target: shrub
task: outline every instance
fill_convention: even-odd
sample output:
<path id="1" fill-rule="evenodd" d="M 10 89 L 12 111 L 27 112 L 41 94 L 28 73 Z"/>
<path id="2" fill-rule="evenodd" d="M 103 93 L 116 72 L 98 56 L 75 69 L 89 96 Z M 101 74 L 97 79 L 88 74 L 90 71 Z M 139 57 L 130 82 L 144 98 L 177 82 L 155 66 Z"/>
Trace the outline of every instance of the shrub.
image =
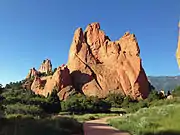
<path id="1" fill-rule="evenodd" d="M 176 87 L 172 92 L 172 95 L 176 97 L 180 97 L 180 86 Z"/>
<path id="2" fill-rule="evenodd" d="M 43 114 L 43 110 L 40 108 L 36 106 L 30 105 L 26 105 L 18 103 L 16 104 L 11 105 L 13 104 L 9 105 L 8 104 L 5 108 L 5 113 L 6 115 L 13 114 L 19 114 L 28 115 L 39 116 Z"/>
<path id="3" fill-rule="evenodd" d="M 126 96 L 126 98 L 125 96 L 121 105 L 122 108 L 125 108 L 129 106 L 131 102 L 133 102 L 132 98 L 130 96 Z"/>
<path id="4" fill-rule="evenodd" d="M 23 89 L 19 90 L 6 90 L 2 95 L 4 99 L 3 100 L 3 105 L 7 106 L 8 107 L 4 110 L 8 109 L 7 112 L 8 115 L 10 112 L 19 113 L 18 110 L 17 109 L 21 109 L 19 111 L 21 112 L 25 112 L 22 109 L 25 109 L 29 107 L 29 106 L 33 106 L 37 108 L 38 108 L 44 112 L 42 113 L 49 113 L 49 114 L 53 113 L 57 113 L 61 110 L 59 98 L 56 91 L 53 91 L 51 95 L 47 98 L 44 97 L 39 95 L 35 95 L 32 91 L 28 90 L 24 90 Z M 21 104 L 20 107 L 18 107 L 17 106 L 17 104 Z M 15 111 L 16 106 L 17 108 L 16 110 Z M 24 108 L 22 107 L 23 105 L 24 107 Z M 39 113 L 36 114 L 39 115 Z"/>
<path id="5" fill-rule="evenodd" d="M 147 102 L 152 102 L 154 100 L 159 100 L 160 99 L 160 95 L 159 95 L 158 91 L 152 90 L 149 94 L 147 100 L 149 101 Z"/>
<path id="6" fill-rule="evenodd" d="M 79 94 L 75 94 L 77 95 L 74 95 L 70 97 L 65 101 L 62 102 L 61 106 L 63 111 L 67 111 L 73 113 L 89 113 L 104 112 L 108 112 L 110 110 L 111 106 L 108 102 L 102 99 L 100 99 L 97 97 L 92 97 L 94 96 L 88 97 L 84 97 L 86 96 Z"/>
<path id="7" fill-rule="evenodd" d="M 61 109 L 61 106 L 59 98 L 57 94 L 57 92 L 58 91 L 54 90 L 53 91 L 50 95 L 49 97 L 48 95 L 47 102 L 46 106 L 44 106 L 44 110 L 49 113 L 59 113 Z"/>
<path id="8" fill-rule="evenodd" d="M 16 115 L 10 115 L 12 116 L 7 119 L 2 120 L 4 121 L 0 121 L 0 128 L 1 134 L 6 135 L 47 135 L 65 135 L 78 134 L 82 134 L 82 124 L 75 120 L 71 118 L 65 118 L 61 117 L 57 118 L 53 118 L 49 119 L 50 118 L 38 119 L 34 119 L 34 118 L 30 116 Z"/>
<path id="9" fill-rule="evenodd" d="M 112 107 L 121 107 L 122 102 L 123 104 L 124 96 L 122 94 L 118 93 L 111 93 L 109 94 L 108 94 L 105 100 L 110 103 Z"/>

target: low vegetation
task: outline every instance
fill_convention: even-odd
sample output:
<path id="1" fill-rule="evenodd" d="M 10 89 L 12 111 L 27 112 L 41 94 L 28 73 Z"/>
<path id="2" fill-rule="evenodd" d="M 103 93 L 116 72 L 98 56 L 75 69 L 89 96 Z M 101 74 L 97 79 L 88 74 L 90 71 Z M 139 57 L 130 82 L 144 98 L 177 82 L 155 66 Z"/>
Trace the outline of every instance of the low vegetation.
<path id="1" fill-rule="evenodd" d="M 180 86 L 173 91 L 174 98 L 172 99 L 167 99 L 162 96 L 162 94 L 159 94 L 153 90 L 147 99 L 133 104 L 132 106 L 129 106 L 130 110 L 128 114 L 124 115 L 120 118 L 112 119 L 108 121 L 110 125 L 119 129 L 122 130 L 130 132 L 133 135 L 179 135 L 180 133 L 180 122 L 179 124 L 180 119 L 179 115 L 180 111 L 180 96 L 179 92 L 180 90 Z"/>
<path id="2" fill-rule="evenodd" d="M 127 131 L 131 133 L 133 135 L 150 135 L 154 134 L 161 135 L 174 135 L 176 132 L 176 135 L 180 134 L 180 122 L 179 124 L 180 119 L 179 115 L 180 111 L 180 105 L 178 104 L 170 104 L 168 105 L 157 106 L 146 108 L 140 109 L 139 111 L 125 115 L 120 118 L 113 119 L 109 120 L 110 125 L 111 125 L 121 130 Z"/>
<path id="3" fill-rule="evenodd" d="M 72 96 L 71 96 L 65 101 L 64 101 L 61 103 L 62 111 L 66 111 L 72 113 L 80 114 L 87 113 L 103 113 L 110 112 L 111 104 L 104 100 L 105 99 L 100 99 L 97 97 L 92 97 L 94 96 L 89 97 L 85 97 L 85 96 L 81 94 L 77 94 Z"/>
<path id="4" fill-rule="evenodd" d="M 82 135 L 83 133 L 82 128 L 82 124 L 75 120 L 71 118 L 64 117 L 60 118 L 48 119 L 50 118 L 40 119 L 36 119 L 32 117 L 26 116 L 20 116 L 16 117 L 12 117 L 6 118 L 0 120 L 0 134 L 3 135 L 68 135 L 77 134 Z"/>
<path id="5" fill-rule="evenodd" d="M 177 118 L 180 111 L 180 105 L 176 104 L 180 102 L 180 87 L 177 87 L 172 93 L 174 98 L 170 100 L 166 99 L 167 96 L 154 90 L 152 90 L 147 99 L 138 101 L 134 100 L 127 96 L 120 94 L 111 93 L 105 98 L 100 98 L 92 96 L 88 97 L 81 94 L 74 94 L 68 97 L 66 101 L 60 101 L 55 89 L 48 97 L 44 97 L 36 94 L 29 90 L 25 90 L 21 87 L 23 82 L 18 82 L 7 84 L 4 89 L 1 84 L 0 87 L 0 134 L 7 134 L 5 135 L 16 134 L 20 135 L 27 134 L 53 134 L 51 135 L 61 134 L 66 135 L 74 133 L 82 134 L 82 122 L 96 119 L 109 116 L 116 116 L 120 114 L 124 115 L 120 118 L 108 121 L 113 126 L 122 130 L 126 130 L 130 132 L 135 135 L 140 134 L 145 135 L 159 133 L 162 131 L 168 130 L 179 131 L 180 127 L 177 121 L 180 118 Z M 168 125 L 172 123 L 172 126 Z"/>
<path id="6" fill-rule="evenodd" d="M 21 82 L 15 82 L 17 83 L 12 83 L 8 84 L 4 89 L 1 84 L 0 91 L 0 135 L 33 135 L 37 135 L 41 134 L 46 135 L 52 134 L 51 135 L 63 134 L 64 135 L 78 134 L 82 134 L 82 124 L 80 123 L 76 120 L 72 118 L 68 117 L 56 117 L 52 118 L 51 115 L 53 115 L 58 114 L 61 110 L 61 106 L 59 98 L 57 95 L 57 91 L 55 90 L 46 98 L 42 96 L 38 95 L 36 95 L 31 91 L 27 90 L 23 90 L 21 86 Z"/>

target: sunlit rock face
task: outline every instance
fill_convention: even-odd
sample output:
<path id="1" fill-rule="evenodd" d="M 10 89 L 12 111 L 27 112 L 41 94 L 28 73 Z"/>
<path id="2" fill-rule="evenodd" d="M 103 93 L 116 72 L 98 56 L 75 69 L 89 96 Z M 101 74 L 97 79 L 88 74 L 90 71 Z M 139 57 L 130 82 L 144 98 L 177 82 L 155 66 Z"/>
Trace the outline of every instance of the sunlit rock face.
<path id="1" fill-rule="evenodd" d="M 38 75 L 38 71 L 34 68 L 32 68 L 31 70 L 30 68 L 28 75 L 27 74 L 26 79 L 29 79 L 33 77 Z"/>
<path id="2" fill-rule="evenodd" d="M 180 69 L 180 23 L 179 21 L 178 28 L 178 46 L 176 52 L 176 54 L 177 62 Z"/>
<path id="3" fill-rule="evenodd" d="M 149 93 L 149 86 L 147 78 L 144 70 L 141 63 L 141 59 L 139 55 L 140 51 L 136 38 L 134 34 L 130 34 L 129 32 L 125 33 L 123 37 L 116 41 L 111 41 L 100 28 L 100 23 L 93 23 L 89 24 L 84 32 L 80 27 L 75 31 L 69 54 L 68 64 L 67 64 L 71 74 L 73 84 L 75 88 L 81 90 L 86 95 L 91 95 L 100 97 L 104 97 L 110 92 L 119 92 L 132 97 L 136 99 L 139 98 L 146 98 Z"/>
<path id="4" fill-rule="evenodd" d="M 40 67 L 38 71 L 41 73 L 47 73 L 45 74 L 52 72 L 52 67 L 51 60 L 47 59 L 45 60 L 44 60 Z"/>
<path id="5" fill-rule="evenodd" d="M 88 96 L 92 96 L 105 97 L 111 92 L 116 93 L 121 93 L 125 95 L 128 95 L 135 99 L 139 99 L 146 98 L 149 93 L 149 84 L 144 70 L 142 66 L 140 55 L 140 51 L 137 40 L 134 34 L 127 32 L 117 41 L 111 41 L 107 35 L 100 28 L 100 23 L 93 23 L 88 25 L 84 32 L 81 27 L 75 31 L 69 53 L 68 63 L 57 68 L 53 75 L 45 76 L 39 76 L 32 72 L 29 76 L 34 76 L 33 82 L 27 84 L 31 84 L 30 89 L 36 93 L 42 95 L 46 96 L 51 93 L 54 89 L 58 91 L 58 94 L 61 100 L 65 99 L 73 92 L 80 92 Z M 45 73 L 52 72 L 52 68 L 51 61 L 47 59 L 43 62 L 38 71 L 40 73 Z"/>

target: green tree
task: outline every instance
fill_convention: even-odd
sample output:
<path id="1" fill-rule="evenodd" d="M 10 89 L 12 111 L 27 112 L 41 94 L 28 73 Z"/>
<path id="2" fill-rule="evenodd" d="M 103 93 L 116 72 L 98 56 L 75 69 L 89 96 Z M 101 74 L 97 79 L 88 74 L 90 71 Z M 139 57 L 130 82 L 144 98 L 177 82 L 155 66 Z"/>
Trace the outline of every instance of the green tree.
<path id="1" fill-rule="evenodd" d="M 108 94 L 105 100 L 110 103 L 112 107 L 121 107 L 122 102 L 123 104 L 124 96 L 122 94 L 118 93 L 111 93 L 109 94 Z"/>
<path id="2" fill-rule="evenodd" d="M 47 102 L 48 100 L 48 105 L 46 109 L 47 112 L 52 113 L 59 113 L 61 111 L 61 107 L 60 100 L 58 96 L 57 90 L 54 89 L 50 95 L 49 97 L 48 95 Z"/>
<path id="3" fill-rule="evenodd" d="M 63 111 L 67 111 L 73 113 L 93 113 L 104 112 L 108 112 L 110 110 L 111 106 L 112 105 L 103 99 L 100 99 L 97 97 L 92 96 L 88 97 L 85 96 L 81 94 L 76 94 L 72 96 L 71 96 L 65 101 L 62 102 L 62 109 Z"/>

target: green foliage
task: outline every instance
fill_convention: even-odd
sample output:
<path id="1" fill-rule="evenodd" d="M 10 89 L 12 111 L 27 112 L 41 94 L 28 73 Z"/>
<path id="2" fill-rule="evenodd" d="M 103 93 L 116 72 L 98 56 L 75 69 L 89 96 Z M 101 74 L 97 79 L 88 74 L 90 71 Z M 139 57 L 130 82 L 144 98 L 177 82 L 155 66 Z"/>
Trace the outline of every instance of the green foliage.
<path id="1" fill-rule="evenodd" d="M 178 86 L 172 91 L 172 95 L 176 97 L 180 97 L 180 86 Z"/>
<path id="2" fill-rule="evenodd" d="M 85 113 L 87 114 L 79 114 L 69 115 L 70 118 L 73 118 L 81 122 L 85 122 L 85 121 L 97 119 L 111 116 L 118 116 L 118 114 L 116 113 L 92 113 L 94 114 L 90 113 Z"/>
<path id="3" fill-rule="evenodd" d="M 10 89 L 17 90 L 22 89 L 22 86 L 23 82 L 22 81 L 18 81 L 16 82 L 11 82 L 8 84 L 6 84 L 5 89 Z"/>
<path id="4" fill-rule="evenodd" d="M 125 115 L 120 118 L 113 119 L 109 120 L 110 125 L 111 125 L 121 130 L 128 131 L 133 135 L 146 135 L 155 134 L 163 135 L 162 133 L 169 131 L 169 135 L 174 133 L 172 132 L 171 134 L 170 131 L 177 131 L 177 133 L 180 133 L 180 122 L 179 124 L 180 119 L 179 115 L 180 111 L 180 105 L 178 104 L 169 104 L 171 105 L 166 105 L 155 107 L 145 108 L 141 109 L 135 113 Z"/>
<path id="5" fill-rule="evenodd" d="M 39 107 L 34 105 L 26 105 L 18 103 L 14 104 L 6 105 L 5 110 L 5 114 L 8 115 L 15 114 L 30 115 L 35 116 L 39 116 L 43 114 L 43 110 Z"/>
<path id="6" fill-rule="evenodd" d="M 46 119 L 48 118 L 42 119 L 35 119 L 31 117 L 25 117 L 20 115 L 16 117 L 11 117 L 7 119 L 4 119 L 0 121 L 0 134 L 5 135 L 65 135 L 78 134 L 82 134 L 82 124 L 71 118 L 62 117 L 60 118 L 56 118 Z"/>
<path id="7" fill-rule="evenodd" d="M 112 107 L 121 107 L 121 103 L 122 104 L 124 100 L 124 96 L 122 94 L 118 93 L 111 93 L 109 94 L 108 94 L 105 100 L 109 103 L 110 103 Z"/>
<path id="8" fill-rule="evenodd" d="M 3 85 L 1 83 L 0 85 L 0 90 L 4 89 L 3 88 Z"/>
<path id="9" fill-rule="evenodd" d="M 48 105 L 44 108 L 46 108 L 46 112 L 51 113 L 59 113 L 61 109 L 61 106 L 59 98 L 57 94 L 57 91 L 54 89 L 50 95 L 50 97 L 49 95 L 47 99 L 48 103 Z"/>
<path id="10" fill-rule="evenodd" d="M 35 95 L 32 91 L 28 90 L 24 90 L 23 89 L 19 90 L 6 90 L 6 91 L 2 93 L 3 101 L 2 101 L 5 108 L 6 115 L 16 114 L 16 113 L 20 114 L 24 114 L 28 115 L 29 114 L 31 115 L 44 116 L 44 114 L 58 113 L 61 110 L 59 98 L 58 99 L 57 93 L 56 91 L 52 92 L 52 94 L 47 98 L 44 97 L 39 95 Z M 28 110 L 30 111 L 27 111 Z"/>
<path id="11" fill-rule="evenodd" d="M 108 102 L 102 99 L 100 99 L 97 97 L 92 97 L 94 96 L 88 97 L 84 97 L 86 96 L 79 94 L 75 94 L 77 95 L 74 95 L 70 97 L 65 101 L 62 102 L 61 106 L 63 111 L 67 111 L 73 113 L 86 113 L 107 112 L 110 110 L 111 106 Z"/>
<path id="12" fill-rule="evenodd" d="M 151 102 L 155 100 L 159 100 L 160 99 L 160 95 L 159 95 L 158 91 L 152 90 L 149 94 L 147 99 L 150 103 Z"/>
<path id="13" fill-rule="evenodd" d="M 57 68 L 54 68 L 53 73 L 54 74 L 56 72 Z"/>
<path id="14" fill-rule="evenodd" d="M 48 75 L 44 72 L 38 74 L 39 77 L 44 77 Z"/>

